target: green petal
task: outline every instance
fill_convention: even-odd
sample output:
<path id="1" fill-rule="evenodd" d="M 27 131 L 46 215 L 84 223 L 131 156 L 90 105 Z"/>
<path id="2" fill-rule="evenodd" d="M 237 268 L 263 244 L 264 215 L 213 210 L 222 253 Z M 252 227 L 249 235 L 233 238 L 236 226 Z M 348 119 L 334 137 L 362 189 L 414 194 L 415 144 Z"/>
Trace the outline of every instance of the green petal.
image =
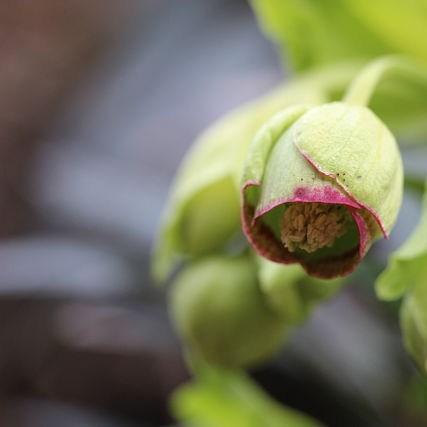
<path id="1" fill-rule="evenodd" d="M 379 298 L 383 300 L 394 300 L 399 298 L 404 294 L 406 290 L 414 285 L 427 282 L 427 193 L 424 198 L 422 217 L 419 223 L 409 238 L 397 251 L 392 254 L 387 267 L 377 280 L 376 285 L 376 291 Z"/>
<path id="2" fill-rule="evenodd" d="M 368 209 L 378 222 L 385 234 L 389 233 L 396 220 L 401 203 L 403 190 L 403 168 L 400 153 L 395 140 L 393 136 L 384 124 L 367 108 L 337 102 L 313 108 L 296 123 L 295 138 L 294 142 L 303 155 L 321 172 L 331 177 L 353 198 L 360 204 Z"/>

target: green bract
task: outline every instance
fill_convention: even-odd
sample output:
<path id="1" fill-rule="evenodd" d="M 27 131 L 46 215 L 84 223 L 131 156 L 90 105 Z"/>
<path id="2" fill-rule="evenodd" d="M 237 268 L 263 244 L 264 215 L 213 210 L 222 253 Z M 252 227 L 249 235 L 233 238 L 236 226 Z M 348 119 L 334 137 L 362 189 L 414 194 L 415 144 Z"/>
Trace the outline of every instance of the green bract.
<path id="1" fill-rule="evenodd" d="M 423 211 L 421 219 L 415 230 L 404 244 L 396 252 L 392 254 L 387 268 L 379 277 L 376 284 L 376 289 L 378 297 L 384 300 L 393 300 L 402 297 L 406 290 L 415 285 L 425 286 L 427 279 L 427 193 L 424 198 Z"/>
<path id="2" fill-rule="evenodd" d="M 256 135 L 248 153 L 242 183 L 243 204 L 242 209 L 243 228 L 253 248 L 262 256 L 273 261 L 285 264 L 300 263 L 310 275 L 326 278 L 343 276 L 351 272 L 363 258 L 374 240 L 382 235 L 387 237 L 396 219 L 401 203 L 403 187 L 403 169 L 400 155 L 394 136 L 369 108 L 337 102 L 317 107 L 294 106 L 278 113 L 264 125 Z"/>
<path id="3" fill-rule="evenodd" d="M 244 367 L 253 365 L 271 356 L 279 347 L 283 341 L 285 330 L 285 321 L 268 306 L 258 284 L 256 266 L 250 256 L 240 257 L 212 257 L 191 265 L 180 274 L 173 288 L 171 305 L 174 322 L 181 336 L 193 355 L 210 363 L 227 367 Z"/>

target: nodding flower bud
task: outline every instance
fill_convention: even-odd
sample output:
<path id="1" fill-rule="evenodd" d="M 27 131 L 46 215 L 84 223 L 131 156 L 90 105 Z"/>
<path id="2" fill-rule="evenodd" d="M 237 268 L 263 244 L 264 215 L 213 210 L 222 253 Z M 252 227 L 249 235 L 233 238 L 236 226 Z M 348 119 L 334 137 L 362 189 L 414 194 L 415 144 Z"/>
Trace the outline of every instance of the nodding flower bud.
<path id="1" fill-rule="evenodd" d="M 286 330 L 285 320 L 270 307 L 259 286 L 256 265 L 250 256 L 232 257 L 213 256 L 188 266 L 178 277 L 173 286 L 171 297 L 172 316 L 176 327 L 191 354 L 212 364 L 229 368 L 248 367 L 269 358 L 282 344 Z"/>
<path id="2" fill-rule="evenodd" d="M 372 111 L 365 107 L 336 102 L 316 107 L 295 106 L 278 113 L 265 124 L 256 135 L 247 155 L 242 187 L 242 221 L 243 229 L 252 247 L 262 256 L 272 261 L 285 264 L 298 263 L 311 275 L 323 278 L 330 278 L 347 275 L 359 264 L 374 240 L 382 236 L 388 237 L 397 217 L 403 193 L 403 169 L 400 153 L 394 138 L 388 129 Z"/>

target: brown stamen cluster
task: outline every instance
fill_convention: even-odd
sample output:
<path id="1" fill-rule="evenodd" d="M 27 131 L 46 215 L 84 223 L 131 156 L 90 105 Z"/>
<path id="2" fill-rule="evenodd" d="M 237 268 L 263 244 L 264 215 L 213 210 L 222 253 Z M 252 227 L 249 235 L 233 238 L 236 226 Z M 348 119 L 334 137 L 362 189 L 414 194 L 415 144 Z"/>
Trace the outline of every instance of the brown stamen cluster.
<path id="1" fill-rule="evenodd" d="M 342 206 L 319 203 L 296 203 L 288 206 L 284 213 L 282 220 L 281 235 L 282 244 L 292 253 L 297 249 L 302 249 L 307 252 L 311 253 L 323 247 L 331 247 L 337 238 L 345 234 L 349 217 L 348 211 Z"/>

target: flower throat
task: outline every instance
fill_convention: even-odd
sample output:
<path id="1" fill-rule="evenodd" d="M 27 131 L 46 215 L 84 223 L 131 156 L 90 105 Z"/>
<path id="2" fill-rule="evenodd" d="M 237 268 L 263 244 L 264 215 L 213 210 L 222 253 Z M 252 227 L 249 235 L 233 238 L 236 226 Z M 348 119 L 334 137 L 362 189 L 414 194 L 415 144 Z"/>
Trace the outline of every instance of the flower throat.
<path id="1" fill-rule="evenodd" d="M 290 205 L 285 211 L 282 218 L 281 233 L 281 240 L 284 246 L 291 252 L 301 249 L 309 253 L 314 252 L 324 247 L 331 247 L 334 243 L 336 239 L 344 235 L 347 230 L 349 215 L 347 209 L 342 206 L 319 203 L 296 203 Z"/>

